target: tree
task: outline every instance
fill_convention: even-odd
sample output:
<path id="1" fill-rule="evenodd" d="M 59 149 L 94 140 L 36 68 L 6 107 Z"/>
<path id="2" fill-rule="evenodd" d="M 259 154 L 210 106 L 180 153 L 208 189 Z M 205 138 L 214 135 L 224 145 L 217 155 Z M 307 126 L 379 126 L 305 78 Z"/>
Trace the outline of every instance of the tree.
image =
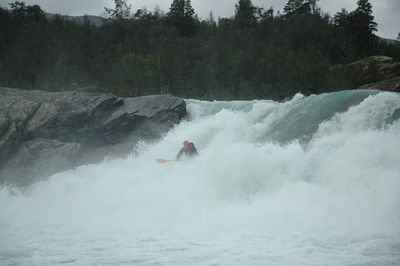
<path id="1" fill-rule="evenodd" d="M 334 17 L 333 22 L 344 34 L 345 44 L 347 39 L 354 48 L 356 52 L 356 56 L 360 57 L 369 56 L 373 54 L 373 42 L 375 37 L 373 32 L 377 30 L 377 24 L 374 20 L 374 16 L 372 14 L 372 6 L 368 0 L 358 0 L 357 5 L 358 5 L 357 9 L 349 13 L 344 9 L 340 12 L 337 13 Z"/>
<path id="2" fill-rule="evenodd" d="M 30 6 L 26 6 L 24 2 L 15 1 L 14 3 L 10 3 L 11 9 L 11 17 L 14 24 L 16 26 L 13 31 L 13 40 L 15 43 L 7 48 L 7 59 L 15 62 L 11 68 L 17 85 L 26 88 L 36 89 L 40 70 L 47 47 L 47 34 L 45 31 L 45 26 L 47 22 L 45 19 L 44 13 L 38 5 Z"/>
<path id="3" fill-rule="evenodd" d="M 311 12 L 314 14 L 320 11 L 320 9 L 317 5 L 316 2 L 320 1 L 318 0 L 308 0 L 308 3 L 311 9 Z"/>
<path id="4" fill-rule="evenodd" d="M 197 31 L 197 26 L 195 25 L 194 14 L 194 10 L 191 5 L 191 0 L 174 0 L 171 5 L 170 10 L 167 14 L 167 20 L 171 25 L 175 26 L 182 36 L 190 36 L 194 35 Z"/>
<path id="5" fill-rule="evenodd" d="M 286 14 L 291 14 L 295 12 L 295 11 L 301 7 L 304 1 L 305 0 L 289 0 L 284 7 L 283 11 L 285 15 Z"/>
<path id="6" fill-rule="evenodd" d="M 236 23 L 242 27 L 245 28 L 250 26 L 254 26 L 257 22 L 257 18 L 260 12 L 260 9 L 256 7 L 252 4 L 251 0 L 239 0 L 239 1 L 235 6 L 235 16 L 234 18 Z"/>
<path id="7" fill-rule="evenodd" d="M 289 15 L 297 14 L 301 14 L 305 12 L 306 11 L 310 12 L 310 8 L 304 0 L 289 0 L 286 4 L 283 10 L 284 14 Z"/>
<path id="8" fill-rule="evenodd" d="M 350 23 L 349 14 L 347 10 L 343 8 L 342 9 L 342 10 L 334 15 L 333 20 L 332 18 L 333 23 L 339 30 L 342 34 L 342 39 L 343 39 L 341 51 L 342 55 L 346 56 L 347 40 L 347 36 L 349 33 Z"/>
<path id="9" fill-rule="evenodd" d="M 45 15 L 44 11 L 41 10 L 40 6 L 36 5 L 32 5 L 34 6 L 28 6 L 26 7 L 26 11 L 27 17 L 36 22 L 43 20 L 45 17 Z"/>
<path id="10" fill-rule="evenodd" d="M 22 22 L 26 15 L 27 8 L 26 7 L 24 2 L 16 1 L 13 3 L 11 3 L 9 4 L 11 8 L 12 9 L 11 14 L 14 20 L 18 22 Z"/>
<path id="11" fill-rule="evenodd" d="M 279 11 L 274 14 L 273 8 L 263 10 L 253 5 L 251 0 L 236 0 L 234 17 L 216 19 L 212 16 L 201 21 L 197 18 L 189 0 L 173 0 L 167 15 L 157 7 L 152 14 L 145 9 L 138 9 L 133 17 L 128 4 L 130 0 L 114 1 L 115 7 L 108 9 L 108 23 L 97 26 L 90 23 L 89 17 L 85 17 L 83 23 L 58 16 L 47 20 L 39 6 L 27 6 L 22 2 L 17 1 L 11 4 L 12 10 L 0 10 L 0 85 L 25 89 L 34 88 L 53 90 L 93 87 L 122 96 L 135 96 L 159 93 L 171 93 L 179 97 L 207 99 L 240 99 L 269 98 L 282 100 L 300 91 L 306 94 L 352 88 L 361 84 L 361 74 L 355 70 L 335 67 L 336 65 L 354 61 L 369 54 L 380 54 L 390 56 L 400 61 L 400 46 L 375 41 L 373 33 L 377 28 L 372 15 L 372 7 L 367 0 L 359 0 L 357 9 L 349 13 L 344 9 L 331 19 L 316 7 L 317 0 L 286 0 L 285 15 L 281 15 Z M 339 57 L 342 50 L 347 57 Z"/>
<path id="12" fill-rule="evenodd" d="M 115 7 L 114 9 L 108 8 L 105 7 L 105 9 L 106 17 L 112 21 L 119 21 L 124 20 L 130 18 L 131 14 L 131 5 L 128 6 L 126 0 L 114 0 Z"/>
<path id="13" fill-rule="evenodd" d="M 372 14 L 372 6 L 370 2 L 369 4 L 369 0 L 358 0 L 357 4 L 358 6 L 356 10 L 354 12 L 355 14 L 358 18 L 359 22 L 362 26 L 363 30 L 371 36 L 374 31 L 377 31 L 377 27 L 378 23 L 374 22 L 374 17 Z"/>
<path id="14" fill-rule="evenodd" d="M 284 8 L 284 14 L 288 15 L 301 14 L 307 14 L 314 13 L 317 11 L 316 2 L 319 0 L 289 0 L 286 4 Z"/>
<path id="15" fill-rule="evenodd" d="M 342 8 L 341 11 L 336 13 L 333 18 L 333 24 L 342 29 L 344 29 L 349 25 L 347 25 L 349 22 L 349 17 L 348 19 L 349 14 L 347 10 L 344 8 Z"/>
<path id="16" fill-rule="evenodd" d="M 272 6 L 269 9 L 264 12 L 263 11 L 262 17 L 262 21 L 264 21 L 269 22 L 273 20 L 274 14 L 274 10 Z"/>
<path id="17" fill-rule="evenodd" d="M 374 16 L 372 14 L 372 6 L 368 0 L 358 0 L 357 5 L 358 5 L 357 9 L 353 12 L 354 26 L 354 32 L 358 43 L 358 47 L 360 50 L 360 52 L 367 56 L 372 55 L 373 51 L 372 43 L 373 43 L 374 36 L 373 32 L 377 30 L 377 24 L 374 20 Z"/>

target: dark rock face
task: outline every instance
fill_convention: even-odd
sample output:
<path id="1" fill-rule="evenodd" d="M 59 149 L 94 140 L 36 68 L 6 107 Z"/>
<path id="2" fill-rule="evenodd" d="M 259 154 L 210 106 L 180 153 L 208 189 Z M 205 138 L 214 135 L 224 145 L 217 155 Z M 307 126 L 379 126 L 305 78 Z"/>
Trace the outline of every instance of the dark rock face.
<path id="1" fill-rule="evenodd" d="M 360 87 L 357 89 L 363 89 L 380 90 L 387 91 L 400 92 L 400 76 L 397 77 L 379 82 L 370 84 L 367 84 Z"/>
<path id="2" fill-rule="evenodd" d="M 59 92 L 25 91 L 16 89 L 0 88 L 0 183 L 8 183 L 22 185 L 28 184 L 62 170 L 88 163 L 98 162 L 108 155 L 123 155 L 131 151 L 138 140 L 155 140 L 179 122 L 186 114 L 185 101 L 170 95 L 156 95 L 133 98 L 119 98 L 111 94 L 98 94 L 82 92 Z"/>

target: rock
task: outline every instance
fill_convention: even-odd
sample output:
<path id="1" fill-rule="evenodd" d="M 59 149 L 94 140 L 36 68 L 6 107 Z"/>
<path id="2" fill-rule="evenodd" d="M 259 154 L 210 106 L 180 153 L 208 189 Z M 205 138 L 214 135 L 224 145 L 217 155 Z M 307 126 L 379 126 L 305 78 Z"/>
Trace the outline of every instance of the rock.
<path id="1" fill-rule="evenodd" d="M 380 90 L 387 91 L 400 92 L 400 76 L 397 77 L 379 82 L 368 84 L 361 86 L 358 88 L 356 89 L 361 89 Z"/>
<path id="2" fill-rule="evenodd" d="M 357 70 L 361 75 L 361 80 L 363 84 L 369 83 L 376 82 L 389 79 L 394 77 L 400 75 L 400 62 L 393 61 L 393 58 L 386 56 L 371 56 L 348 65 L 350 69 Z"/>
<path id="3" fill-rule="evenodd" d="M 383 56 L 371 56 L 349 64 L 337 65 L 331 68 L 329 73 L 330 87 L 334 90 L 338 90 L 355 89 L 361 85 L 374 83 L 394 78 L 400 75 L 400 62 L 394 61 L 391 57 Z"/>
<path id="4" fill-rule="evenodd" d="M 6 88 L 0 88 L 0 183 L 8 183 L 20 185 L 26 185 L 60 171 L 84 164 L 97 162 L 110 155 L 121 156 L 133 151 L 133 147 L 140 140 L 155 140 L 179 122 L 186 114 L 185 102 L 181 99 L 168 95 L 156 95 L 133 98 L 119 98 L 111 94 L 81 92 L 83 91 L 65 92 L 28 91 Z"/>

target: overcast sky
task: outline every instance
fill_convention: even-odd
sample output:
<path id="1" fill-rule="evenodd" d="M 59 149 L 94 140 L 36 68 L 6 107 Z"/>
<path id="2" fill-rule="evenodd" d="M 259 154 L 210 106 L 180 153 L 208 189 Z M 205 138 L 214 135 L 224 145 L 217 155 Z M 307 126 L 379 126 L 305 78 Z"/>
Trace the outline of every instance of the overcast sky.
<path id="1" fill-rule="evenodd" d="M 52 13 L 58 13 L 66 15 L 99 15 L 104 11 L 104 7 L 114 7 L 114 0 L 25 0 L 24 2 L 28 5 L 38 4 L 44 11 Z M 378 25 L 378 31 L 377 35 L 387 38 L 396 39 L 400 29 L 400 0 L 369 0 L 373 7 L 373 14 Z M 192 5 L 196 12 L 200 18 L 208 18 L 210 11 L 212 11 L 215 18 L 222 17 L 231 17 L 234 13 L 234 7 L 238 0 L 192 0 Z M 318 5 L 325 11 L 332 15 L 344 8 L 350 11 L 355 10 L 357 0 L 319 0 Z M 163 11 L 168 12 L 172 0 L 128 0 L 127 2 L 132 5 L 133 11 L 146 6 L 149 11 L 153 11 L 157 4 Z M 275 11 L 282 11 L 284 5 L 286 4 L 287 0 L 252 0 L 254 5 L 265 8 L 273 7 Z M 15 2 L 12 0 L 0 0 L 0 7 L 8 7 L 8 2 Z"/>

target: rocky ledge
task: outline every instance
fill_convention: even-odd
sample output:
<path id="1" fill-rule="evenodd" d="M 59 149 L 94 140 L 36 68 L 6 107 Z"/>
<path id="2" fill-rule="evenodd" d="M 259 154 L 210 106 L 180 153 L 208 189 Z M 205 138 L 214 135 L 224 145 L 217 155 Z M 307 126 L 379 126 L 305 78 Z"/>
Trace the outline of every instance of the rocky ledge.
<path id="1" fill-rule="evenodd" d="M 365 89 L 380 90 L 387 91 L 400 92 L 400 76 L 398 76 L 391 79 L 386 80 L 375 83 L 367 84 L 359 87 L 358 89 Z"/>
<path id="2" fill-rule="evenodd" d="M 21 185 L 26 185 L 60 171 L 66 170 L 84 164 L 97 162 L 111 155 L 122 156 L 132 151 L 139 140 L 155 140 L 174 126 L 186 115 L 186 107 L 184 101 L 171 95 L 156 95 L 133 98 L 119 98 L 111 94 L 105 94 L 81 92 L 58 92 L 28 91 L 6 88 L 0 88 L 0 184 L 7 183 Z"/>

